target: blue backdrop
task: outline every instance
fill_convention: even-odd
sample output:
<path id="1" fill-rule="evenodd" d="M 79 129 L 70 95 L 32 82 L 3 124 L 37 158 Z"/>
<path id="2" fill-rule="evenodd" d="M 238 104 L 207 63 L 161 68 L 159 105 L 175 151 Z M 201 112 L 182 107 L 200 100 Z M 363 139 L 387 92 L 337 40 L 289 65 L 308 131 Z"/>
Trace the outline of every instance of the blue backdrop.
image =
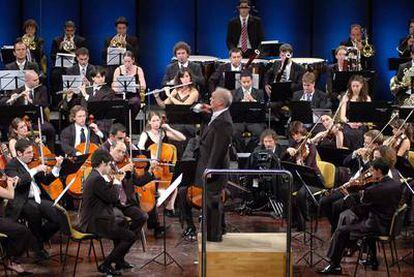
<path id="1" fill-rule="evenodd" d="M 77 32 L 87 38 L 91 54 L 91 63 L 100 64 L 104 38 L 114 35 L 114 20 L 123 14 L 129 21 L 129 33 L 139 36 L 140 50 L 139 62 L 144 69 L 149 88 L 158 88 L 166 65 L 171 59 L 173 45 L 180 40 L 188 42 L 195 54 L 211 55 L 223 58 L 227 57 L 227 50 L 225 40 L 228 19 L 237 15 L 236 8 L 238 0 L 121 0 L 117 1 L 103 0 L 0 0 L 0 45 L 12 43 L 16 37 L 20 36 L 22 23 L 29 18 L 34 18 L 40 26 L 40 34 L 46 41 L 45 49 L 49 55 L 52 39 L 62 33 L 63 23 L 69 19 L 74 21 L 78 27 Z M 293 44 L 296 57 L 318 57 L 331 60 L 331 49 L 335 48 L 341 41 L 347 38 L 350 24 L 359 23 L 369 28 L 376 51 L 374 62 L 378 72 L 377 98 L 389 99 L 388 81 L 395 73 L 388 70 L 387 58 L 397 56 L 395 49 L 399 39 L 407 34 L 407 21 L 413 16 L 414 1 L 410 0 L 389 1 L 359 0 L 293 0 L 288 2 L 280 0 L 252 0 L 263 22 L 266 39 L 276 39 Z"/>

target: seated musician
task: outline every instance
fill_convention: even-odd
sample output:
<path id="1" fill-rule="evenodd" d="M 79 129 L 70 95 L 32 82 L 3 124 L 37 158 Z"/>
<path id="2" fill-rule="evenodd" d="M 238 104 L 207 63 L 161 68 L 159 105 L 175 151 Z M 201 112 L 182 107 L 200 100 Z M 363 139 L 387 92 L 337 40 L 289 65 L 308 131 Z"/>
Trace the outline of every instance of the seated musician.
<path id="1" fill-rule="evenodd" d="M 138 58 L 138 49 L 139 51 L 138 38 L 135 36 L 129 35 L 127 34 L 128 28 L 128 22 L 126 18 L 122 16 L 120 16 L 115 23 L 116 34 L 112 37 L 107 38 L 105 41 L 103 52 L 102 51 L 104 64 L 106 64 L 107 60 L 107 47 L 120 48 L 126 48 L 126 50 L 132 52 L 133 56 Z"/>
<path id="2" fill-rule="evenodd" d="M 8 135 L 9 141 L 9 149 L 11 157 L 16 157 L 17 155 L 15 146 L 17 141 L 21 139 L 25 139 L 29 141 L 30 141 L 29 135 L 30 137 L 30 135 L 27 122 L 25 121 L 21 118 L 14 118 L 11 123 L 9 127 L 9 131 Z"/>
<path id="3" fill-rule="evenodd" d="M 357 150 L 344 159 L 344 165 L 350 169 L 351 176 L 350 180 L 357 179 L 364 172 L 369 169 L 373 156 L 373 152 L 382 144 L 383 138 L 378 130 L 370 130 L 364 134 L 364 147 Z M 320 201 L 320 211 L 326 215 L 331 225 L 331 234 L 336 230 L 340 214 L 342 212 L 350 207 L 344 200 L 344 194 L 340 191 L 335 191 L 322 197 Z M 391 158 L 395 156 L 395 152 L 390 147 L 383 152 L 381 152 L 381 157 L 387 157 L 391 163 L 393 168 L 397 157 Z"/>
<path id="4" fill-rule="evenodd" d="M 53 203 L 47 193 L 40 184 L 48 185 L 56 179 L 59 175 L 61 165 L 63 161 L 63 157 L 56 157 L 56 164 L 51 171 L 48 166 L 41 164 L 33 168 L 29 168 L 33 158 L 33 147 L 30 141 L 23 139 L 18 139 L 15 145 L 17 156 L 8 163 L 5 170 L 7 176 L 13 177 L 18 176 L 19 180 L 16 186 L 15 195 L 14 199 L 7 203 L 5 215 L 15 221 L 23 217 L 28 223 L 29 228 L 36 240 L 32 247 L 36 254 L 36 261 L 48 260 L 49 256 L 47 252 L 44 248 L 44 243 L 48 241 L 60 228 L 58 213 L 53 206 Z"/>
<path id="5" fill-rule="evenodd" d="M 129 263 L 125 261 L 125 257 L 137 238 L 136 234 L 129 229 L 127 222 L 123 219 L 117 218 L 114 211 L 114 207 L 120 200 L 120 196 L 118 192 L 125 174 L 114 174 L 112 164 L 113 160 L 110 154 L 106 150 L 99 149 L 92 154 L 91 163 L 93 169 L 85 181 L 83 193 L 83 201 L 80 213 L 80 222 L 79 227 L 81 231 L 96 234 L 104 238 L 111 239 L 114 243 L 114 247 L 109 255 L 107 255 L 104 261 L 98 268 L 99 272 L 114 276 L 121 275 L 120 270 L 127 269 L 133 267 Z M 112 263 L 115 263 L 115 268 L 112 267 Z"/>
<path id="6" fill-rule="evenodd" d="M 279 49 L 280 53 L 280 61 L 275 61 L 271 67 L 266 73 L 264 77 L 265 91 L 270 98 L 271 92 L 271 84 L 275 82 L 292 82 L 291 87 L 291 91 L 297 91 L 303 88 L 301 82 L 303 73 L 304 75 L 305 69 L 301 65 L 294 62 L 287 56 L 292 56 L 293 52 L 293 49 L 291 45 L 286 43 L 281 45 Z"/>
<path id="7" fill-rule="evenodd" d="M 46 143 L 52 152 L 54 150 L 55 142 L 55 129 L 52 124 L 48 121 L 50 117 L 49 102 L 49 97 L 46 86 L 39 83 L 39 76 L 35 71 L 31 70 L 27 70 L 25 73 L 25 86 L 13 91 L 10 97 L 6 102 L 11 105 L 16 106 L 26 105 L 39 107 L 39 106 L 43 108 L 44 116 L 44 123 L 41 124 L 42 132 L 46 138 Z M 37 122 L 35 122 L 33 127 L 38 130 Z"/>
<path id="8" fill-rule="evenodd" d="M 164 88 L 167 97 L 165 100 L 161 100 L 159 94 L 155 94 L 155 98 L 159 106 L 163 108 L 167 105 L 191 105 L 197 102 L 199 98 L 199 93 L 193 82 L 192 74 L 189 69 L 183 69 L 178 72 L 175 78 L 174 83 L 177 85 L 192 83 L 188 85 L 174 89 L 171 93 L 168 85 Z"/>
<path id="9" fill-rule="evenodd" d="M 193 80 L 194 84 L 200 88 L 204 86 L 205 82 L 201 66 L 197 63 L 188 60 L 189 56 L 191 53 L 191 47 L 185 42 L 181 41 L 176 43 L 173 49 L 173 54 L 175 58 L 176 56 L 176 61 L 167 66 L 165 73 L 162 80 L 162 86 L 171 85 L 175 85 L 174 82 L 178 72 L 179 71 L 185 68 L 188 68 L 192 75 Z"/>
<path id="10" fill-rule="evenodd" d="M 399 65 L 398 71 L 396 77 L 396 83 L 399 85 L 395 88 L 390 88 L 392 89 L 392 93 L 395 95 L 397 104 L 402 105 L 404 104 L 405 100 L 411 100 L 412 97 L 409 96 L 413 94 L 411 86 L 410 78 L 409 76 L 413 73 L 414 63 L 414 47 L 412 47 L 411 50 L 411 56 L 412 60 L 405 63 Z M 412 101 L 410 101 L 409 105 L 412 106 Z"/>
<path id="11" fill-rule="evenodd" d="M 362 25 L 358 24 L 351 24 L 350 29 L 349 37 L 348 39 L 341 42 L 340 45 L 342 45 L 348 47 L 354 47 L 359 51 L 360 55 L 360 61 L 362 69 L 367 69 L 369 66 L 369 58 L 363 56 L 363 50 L 365 46 L 364 40 L 363 35 L 364 37 Z"/>
<path id="12" fill-rule="evenodd" d="M 115 169 L 125 173 L 125 177 L 122 181 L 122 186 L 119 187 L 119 202 L 115 205 L 114 210 L 116 216 L 118 215 L 122 217 L 125 216 L 131 219 L 129 229 L 139 236 L 142 228 L 149 216 L 140 208 L 137 196 L 135 190 L 136 186 L 143 186 L 154 179 L 152 172 L 153 167 L 150 166 L 148 171 L 147 171 L 142 175 L 138 176 L 134 167 L 134 163 L 129 161 L 128 158 L 127 147 L 123 141 L 115 141 L 110 147 L 110 154 L 115 163 Z"/>
<path id="13" fill-rule="evenodd" d="M 129 138 L 126 134 L 126 127 L 119 123 L 113 123 L 111 127 L 109 133 L 108 139 L 101 145 L 101 148 L 105 150 L 110 151 L 110 147 L 116 143 L 117 141 L 119 142 L 123 142 L 126 144 L 128 152 L 129 152 L 129 148 L 132 147 L 132 150 L 138 150 L 138 149 L 135 145 L 131 143 L 131 138 Z"/>
<path id="14" fill-rule="evenodd" d="M 414 46 L 414 18 L 409 21 L 409 31 L 407 36 L 403 38 L 400 39 L 398 48 L 397 49 L 400 58 L 410 58 L 411 56 L 411 50 Z"/>
<path id="15" fill-rule="evenodd" d="M 141 105 L 141 101 L 144 101 L 141 98 L 141 92 L 146 90 L 146 83 L 143 71 L 141 67 L 136 64 L 135 59 L 135 55 L 130 51 L 126 51 L 123 56 L 123 64 L 116 68 L 113 75 L 112 88 L 116 93 L 124 93 L 123 88 L 117 80 L 117 76 L 131 76 L 135 78 L 135 83 L 140 87 L 137 87 L 136 92 L 131 95 L 127 93 L 125 96 L 128 101 L 129 106 L 132 108 L 132 112 L 133 118 L 137 115 L 140 109 Z"/>
<path id="16" fill-rule="evenodd" d="M 14 48 L 13 53 L 16 59 L 14 62 L 9 63 L 4 66 L 8 70 L 32 70 L 36 71 L 37 74 L 42 75 L 39 66 L 36 62 L 27 60 L 27 47 L 24 43 L 21 38 L 19 38 L 15 41 L 14 46 Z"/>
<path id="17" fill-rule="evenodd" d="M 346 92 L 342 97 L 340 101 L 340 107 L 339 116 L 341 121 L 348 124 L 344 124 L 344 129 L 345 139 L 350 141 L 346 142 L 350 149 L 355 149 L 359 148 L 362 143 L 362 134 L 366 132 L 366 127 L 362 123 L 354 122 L 348 122 L 347 114 L 349 110 L 349 102 L 371 102 L 371 98 L 368 93 L 368 84 L 364 77 L 360 75 L 353 75 L 348 82 L 348 88 Z"/>
<path id="18" fill-rule="evenodd" d="M 320 271 L 320 273 L 327 274 L 342 274 L 341 262 L 346 247 L 350 246 L 354 240 L 362 237 L 367 234 L 374 235 L 388 235 L 391 222 L 394 213 L 398 207 L 401 197 L 401 186 L 394 180 L 387 175 L 391 167 L 385 158 L 378 158 L 373 162 L 371 172 L 373 177 L 378 181 L 367 187 L 360 193 L 361 205 L 352 209 L 356 216 L 354 221 L 348 222 L 337 229 L 334 233 L 330 242 L 330 246 L 327 255 L 330 264 Z M 376 254 L 375 240 L 369 240 L 368 244 L 370 255 L 370 260 L 365 263 L 369 264 L 374 270 L 378 269 L 378 262 Z"/>
<path id="19" fill-rule="evenodd" d="M 404 123 L 404 119 L 398 119 L 390 123 L 392 130 L 393 135 L 384 141 L 384 145 L 390 146 L 390 147 L 394 148 L 398 156 L 408 159 L 408 154 L 411 147 L 411 143 L 413 139 L 413 126 L 409 123 Z"/>
<path id="20" fill-rule="evenodd" d="M 84 84 L 80 87 L 80 91 L 82 96 L 82 101 L 84 106 L 88 106 L 86 102 L 94 102 L 110 100 L 117 98 L 115 93 L 110 86 L 106 84 L 105 80 L 106 76 L 106 70 L 101 67 L 96 67 L 91 71 L 90 75 L 93 82 L 90 86 L 85 86 Z"/>
<path id="21" fill-rule="evenodd" d="M 326 93 L 315 88 L 316 82 L 316 77 L 314 73 L 310 72 L 305 72 L 302 77 L 302 88 L 304 89 L 294 92 L 292 97 L 292 101 L 306 101 L 311 102 L 312 109 L 331 109 L 331 103 Z"/>
<path id="22" fill-rule="evenodd" d="M 308 133 L 302 122 L 294 121 L 290 124 L 288 132 L 290 143 L 284 154 L 282 155 L 281 159 L 304 166 L 307 166 L 311 168 L 322 178 L 321 174 L 316 161 L 317 151 L 316 147 L 310 140 L 304 141 L 307 137 Z M 297 230 L 304 230 L 305 226 L 305 220 L 307 212 L 306 204 L 307 192 L 303 185 L 298 191 L 293 203 L 292 209 L 294 223 Z M 286 197 L 284 203 L 287 203 L 287 189 L 286 187 L 282 189 L 283 197 Z M 321 189 L 312 186 L 308 186 L 313 192 Z"/>
<path id="23" fill-rule="evenodd" d="M 18 259 L 25 251 L 28 247 L 30 243 L 31 236 L 30 232 L 25 225 L 19 223 L 8 218 L 1 216 L 0 219 L 0 233 L 7 235 L 7 238 L 2 238 L 2 246 L 6 256 L 2 258 L 7 260 L 3 262 L 5 267 L 6 266 L 8 270 L 11 270 L 15 272 L 19 275 L 29 275 L 33 273 L 25 271 L 21 265 L 18 261 Z M 6 187 L 0 186 L 0 198 L 2 205 L 4 199 L 11 201 L 15 198 L 15 187 L 18 181 L 18 177 L 13 178 L 7 177 L 5 181 L 6 183 Z"/>
<path id="24" fill-rule="evenodd" d="M 242 53 L 241 49 L 237 48 L 232 48 L 229 52 L 229 57 L 230 61 L 229 63 L 221 64 L 210 77 L 208 81 L 209 89 L 210 92 L 214 91 L 217 86 L 224 87 L 225 75 L 224 77 L 225 72 L 233 71 L 237 72 L 241 72 L 243 68 L 242 61 Z"/>
<path id="25" fill-rule="evenodd" d="M 78 75 L 82 76 L 83 84 L 88 85 L 92 82 L 92 75 L 91 73 L 95 70 L 95 66 L 90 64 L 89 63 L 89 51 L 86 47 L 81 47 L 76 50 L 76 59 L 77 63 L 71 67 L 67 68 L 66 70 L 66 74 L 69 75 Z"/>
<path id="26" fill-rule="evenodd" d="M 258 144 L 260 135 L 265 128 L 265 123 L 233 123 L 233 142 L 236 149 L 239 153 L 249 152 L 253 151 L 254 147 Z M 253 84 L 252 75 L 250 71 L 246 70 L 241 73 L 240 77 L 240 81 L 241 87 L 233 91 L 233 102 L 255 102 L 264 103 L 264 94 L 262 90 L 253 88 Z M 246 145 L 244 136 L 242 134 L 246 131 L 250 132 L 251 134 L 250 142 Z"/>
<path id="27" fill-rule="evenodd" d="M 321 120 L 323 131 L 320 127 L 318 131 L 316 126 L 315 131 L 316 135 L 311 139 L 311 142 L 317 145 L 328 147 L 337 148 L 344 148 L 344 135 L 342 130 L 342 126 L 339 124 L 335 124 L 332 118 L 328 115 L 321 115 Z"/>
<path id="28" fill-rule="evenodd" d="M 69 119 L 72 124 L 67 127 L 62 131 L 60 136 L 62 149 L 65 154 L 71 156 L 84 154 L 76 150 L 77 146 L 83 143 L 87 143 L 89 141 L 90 143 L 99 144 L 104 139 L 104 135 L 96 123 L 92 123 L 87 126 L 86 123 L 87 114 L 87 110 L 84 106 L 77 105 L 72 108 L 70 112 L 70 117 Z"/>
<path id="29" fill-rule="evenodd" d="M 153 144 L 158 144 L 161 138 L 161 142 L 176 141 L 185 141 L 186 137 L 179 131 L 173 128 L 169 125 L 165 123 L 161 123 L 161 117 L 159 113 L 151 111 L 148 116 L 148 123 L 145 131 L 141 133 L 138 144 L 138 148 L 142 150 L 147 150 Z M 176 190 L 171 196 L 166 206 L 166 215 L 170 217 L 175 217 L 174 205 L 177 193 Z M 157 224 L 156 218 L 150 215 L 148 226 L 149 228 L 155 226 L 155 236 L 158 237 L 157 228 L 158 222 Z"/>
<path id="30" fill-rule="evenodd" d="M 23 24 L 23 29 L 24 35 L 22 36 L 22 40 L 26 45 L 28 49 L 28 54 L 29 60 L 37 63 L 41 68 L 43 74 L 47 74 L 47 63 L 46 56 L 44 52 L 44 39 L 38 35 L 39 27 L 37 23 L 34 19 L 27 19 Z"/>
<path id="31" fill-rule="evenodd" d="M 326 88 L 329 95 L 329 96 L 337 101 L 338 93 L 340 93 L 341 92 L 333 91 L 333 82 L 334 74 L 337 72 L 341 72 L 349 70 L 346 66 L 345 61 L 347 50 L 346 51 L 346 46 L 340 45 L 335 50 L 335 57 L 337 62 L 334 64 L 329 65 L 327 69 L 327 88 Z"/>

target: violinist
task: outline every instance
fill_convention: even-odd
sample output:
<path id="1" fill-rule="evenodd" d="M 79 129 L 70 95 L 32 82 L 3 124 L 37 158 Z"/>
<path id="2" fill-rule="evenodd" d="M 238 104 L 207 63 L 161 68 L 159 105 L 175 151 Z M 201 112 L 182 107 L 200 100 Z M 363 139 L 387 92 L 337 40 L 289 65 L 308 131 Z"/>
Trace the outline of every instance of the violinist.
<path id="1" fill-rule="evenodd" d="M 401 186 L 396 183 L 393 179 L 387 176 L 390 167 L 386 159 L 382 158 L 378 158 L 373 162 L 371 172 L 373 178 L 378 181 L 360 192 L 361 205 L 358 210 L 353 209 L 356 216 L 354 221 L 346 223 L 337 229 L 333 234 L 327 255 L 330 264 L 323 269 L 318 273 L 327 274 L 342 274 L 342 269 L 340 264 L 346 248 L 351 246 L 357 239 L 369 234 L 375 236 L 388 235 L 393 215 L 399 204 L 401 196 Z M 368 243 L 370 258 L 364 261 L 364 265 L 370 265 L 374 270 L 378 269 L 378 262 L 376 254 L 375 240 L 369 240 Z"/>
<path id="2" fill-rule="evenodd" d="M 138 150 L 138 149 L 135 145 L 131 143 L 131 139 L 126 135 L 126 128 L 120 123 L 114 123 L 111 127 L 110 131 L 109 132 L 109 136 L 107 140 L 101 145 L 101 148 L 105 150 L 110 151 L 110 147 L 113 145 L 117 142 L 123 142 L 127 146 L 127 150 L 129 153 L 129 148 L 132 147 L 132 150 Z"/>
<path id="3" fill-rule="evenodd" d="M 72 108 L 70 112 L 70 117 L 69 119 L 72 124 L 65 128 L 61 133 L 61 147 L 65 154 L 73 156 L 82 154 L 75 149 L 79 144 L 88 142 L 96 144 L 100 144 L 100 141 L 104 139 L 104 135 L 96 123 L 92 123 L 87 126 L 86 124 L 87 110 L 83 106 L 77 105 Z"/>
<path id="4" fill-rule="evenodd" d="M 136 234 L 130 230 L 125 219 L 117 218 L 113 208 L 120 202 L 119 188 L 122 184 L 125 174 L 117 174 L 113 172 L 113 160 L 110 154 L 106 150 L 98 149 L 92 155 L 91 159 L 92 171 L 86 179 L 84 187 L 82 207 L 80 213 L 80 222 L 79 227 L 81 231 L 96 234 L 104 238 L 108 238 L 114 242 L 114 247 L 109 255 L 108 254 L 102 264 L 98 266 L 98 271 L 112 276 L 116 276 L 121 275 L 120 270 L 128 269 L 134 266 L 125 261 L 125 255 L 127 254 L 137 238 Z M 115 269 L 111 264 L 115 262 Z"/>
<path id="5" fill-rule="evenodd" d="M 130 226 L 130 230 L 134 232 L 138 236 L 143 226 L 146 222 L 149 216 L 140 208 L 135 191 L 135 186 L 142 186 L 154 179 L 152 172 L 152 166 L 149 167 L 149 170 L 144 173 L 144 175 L 138 176 L 135 172 L 134 163 L 130 161 L 127 152 L 127 147 L 123 141 L 115 141 L 110 147 L 110 154 L 115 162 L 114 169 L 121 172 L 125 173 L 125 177 L 122 181 L 122 186 L 119 186 L 119 200 L 115 207 L 115 213 L 118 213 L 131 219 Z"/>
<path id="6" fill-rule="evenodd" d="M 390 147 L 394 148 L 397 153 L 397 156 L 403 157 L 408 159 L 408 154 L 411 147 L 411 143 L 413 136 L 413 129 L 410 123 L 404 123 L 404 120 L 399 119 L 390 123 L 392 130 L 393 135 L 384 141 L 384 145 L 390 146 Z"/>
<path id="7" fill-rule="evenodd" d="M 2 244 L 5 249 L 6 257 L 2 257 L 7 260 L 5 263 L 6 268 L 15 272 L 19 275 L 28 275 L 32 273 L 24 270 L 23 268 L 17 260 L 24 252 L 27 249 L 30 242 L 31 235 L 29 231 L 25 225 L 16 222 L 9 218 L 5 218 L 3 213 L 0 218 L 0 233 L 7 235 Z M 2 176 L 6 179 L 1 181 L 3 182 L 4 180 L 6 187 L 0 186 L 0 198 L 2 203 L 4 198 L 5 199 L 12 201 L 15 195 L 15 187 L 18 181 L 18 177 L 12 178 L 6 176 Z"/>
<path id="8" fill-rule="evenodd" d="M 59 217 L 48 194 L 40 184 L 48 185 L 56 179 L 59 175 L 61 165 L 63 161 L 63 157 L 56 157 L 56 164 L 51 171 L 48 166 L 41 164 L 33 168 L 29 168 L 30 163 L 32 162 L 34 153 L 32 143 L 25 139 L 18 139 L 15 145 L 17 156 L 8 163 L 5 170 L 7 176 L 13 177 L 18 176 L 19 180 L 16 186 L 15 195 L 14 199 L 8 202 L 6 209 L 6 216 L 15 221 L 21 218 L 27 220 L 29 229 L 34 236 L 36 240 L 32 247 L 38 261 L 48 260 L 49 256 L 43 246 L 60 228 Z"/>
<path id="9" fill-rule="evenodd" d="M 342 126 L 339 124 L 335 124 L 332 118 L 328 115 L 321 115 L 321 122 L 324 130 L 319 131 L 311 140 L 311 142 L 317 145 L 328 147 L 339 148 L 344 148 L 344 135 L 342 130 Z"/>

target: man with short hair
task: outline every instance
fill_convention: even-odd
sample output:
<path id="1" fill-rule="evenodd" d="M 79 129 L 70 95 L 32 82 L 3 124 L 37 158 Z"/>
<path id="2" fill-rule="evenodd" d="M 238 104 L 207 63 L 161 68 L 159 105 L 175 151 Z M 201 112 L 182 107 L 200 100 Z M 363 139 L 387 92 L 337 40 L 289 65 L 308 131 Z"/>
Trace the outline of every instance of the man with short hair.
<path id="1" fill-rule="evenodd" d="M 90 64 L 89 63 L 89 52 L 87 48 L 83 47 L 82 47 L 76 50 L 76 56 L 77 64 L 76 64 L 69 68 L 67 68 L 66 73 L 68 75 L 80 75 L 82 78 L 84 84 L 88 85 L 92 82 L 93 82 L 91 74 L 95 70 L 95 66 Z"/>
<path id="2" fill-rule="evenodd" d="M 220 65 L 216 70 L 210 77 L 208 81 L 209 85 L 209 90 L 210 92 L 214 91 L 217 86 L 224 87 L 225 78 L 224 74 L 226 73 L 224 72 L 241 72 L 243 68 L 242 59 L 242 51 L 238 48 L 232 48 L 229 52 L 229 58 L 230 62 L 223 64 Z"/>
<path id="3" fill-rule="evenodd" d="M 310 72 L 305 72 L 302 78 L 302 84 L 303 90 L 295 91 L 292 97 L 292 101 L 307 101 L 311 103 L 311 109 L 331 109 L 331 103 L 325 92 L 323 92 L 315 88 L 316 82 L 316 77 L 314 73 Z"/>
<path id="4" fill-rule="evenodd" d="M 20 38 L 16 40 L 14 44 L 13 53 L 16 59 L 14 62 L 9 63 L 4 66 L 8 70 L 34 70 L 37 74 L 41 74 L 39 67 L 39 65 L 35 62 L 33 62 L 27 61 L 27 47 Z"/>

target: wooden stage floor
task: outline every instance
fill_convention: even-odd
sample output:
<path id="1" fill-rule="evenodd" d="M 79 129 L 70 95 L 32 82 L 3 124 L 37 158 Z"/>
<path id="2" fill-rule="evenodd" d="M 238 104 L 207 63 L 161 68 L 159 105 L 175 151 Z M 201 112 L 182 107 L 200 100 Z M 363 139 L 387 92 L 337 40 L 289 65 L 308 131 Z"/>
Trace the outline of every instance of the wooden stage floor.
<path id="1" fill-rule="evenodd" d="M 167 249 L 172 255 L 183 267 L 185 271 L 181 271 L 176 265 L 171 265 L 166 268 L 160 265 L 153 263 L 142 270 L 138 269 L 147 261 L 157 254 L 162 250 L 162 239 L 155 240 L 151 232 L 147 231 L 147 250 L 144 254 L 140 241 L 135 244 L 126 258 L 127 261 L 136 265 L 136 268 L 127 271 L 123 271 L 123 276 L 198 276 L 196 260 L 197 255 L 196 242 L 191 243 L 185 242 L 177 246 L 182 230 L 177 218 L 167 218 L 167 222 L 171 227 L 167 236 Z M 283 230 L 280 226 L 280 222 L 269 217 L 263 216 L 243 216 L 233 213 L 227 213 L 227 220 L 233 227 L 238 229 L 242 232 L 275 232 Z M 25 264 L 25 268 L 34 272 L 36 276 L 72 276 L 73 272 L 74 260 L 70 259 L 66 265 L 65 272 L 61 273 L 61 266 L 58 261 L 48 261 L 42 265 L 37 265 L 31 264 L 31 257 L 23 259 L 29 264 Z M 315 268 L 322 268 L 326 264 L 322 262 L 314 268 L 311 268 L 302 262 L 298 264 L 296 262 L 298 258 L 308 247 L 303 245 L 302 240 L 293 239 L 294 265 L 294 276 L 320 276 L 314 272 Z M 86 258 L 88 250 L 88 245 L 85 243 L 82 247 L 80 256 L 85 258 L 82 262 L 79 262 L 76 276 L 100 276 L 96 269 L 95 262 Z M 329 227 L 326 219 L 321 219 L 319 223 L 319 228 L 318 235 L 323 238 L 324 242 L 323 244 L 318 243 L 318 253 L 324 255 L 328 246 L 329 240 Z M 378 271 L 373 271 L 359 266 L 358 276 L 386 276 L 386 271 L 382 255 L 379 255 L 380 266 Z M 399 274 L 396 266 L 391 268 L 392 276 L 414 276 L 414 267 L 405 263 L 401 265 L 401 271 Z M 344 271 L 344 275 L 352 276 L 353 271 L 355 264 L 356 256 L 344 259 L 342 264 Z M 402 238 L 398 240 L 398 248 L 400 256 L 409 253 L 411 245 L 410 241 Z M 108 254 L 113 244 L 109 240 L 104 240 L 105 253 Z M 57 242 L 53 244 L 52 250 L 46 247 L 50 254 L 54 254 L 58 253 L 59 249 Z M 75 243 L 71 243 L 70 252 L 74 256 L 76 253 Z M 390 261 L 390 253 L 388 249 L 387 254 Z M 98 250 L 98 259 L 102 258 L 101 257 Z M 2 269 L 0 274 L 4 274 Z"/>

